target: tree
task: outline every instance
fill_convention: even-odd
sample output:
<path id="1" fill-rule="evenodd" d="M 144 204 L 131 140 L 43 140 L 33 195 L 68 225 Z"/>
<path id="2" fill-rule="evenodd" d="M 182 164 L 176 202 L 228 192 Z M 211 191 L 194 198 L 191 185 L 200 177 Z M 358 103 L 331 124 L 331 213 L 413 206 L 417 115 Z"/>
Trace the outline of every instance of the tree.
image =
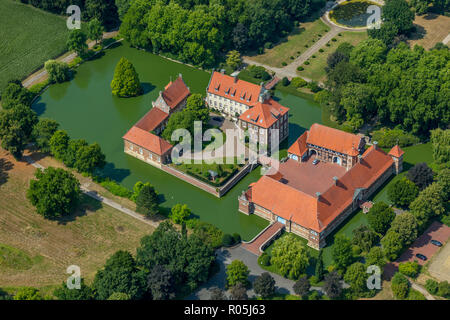
<path id="1" fill-rule="evenodd" d="M 41 118 L 37 124 L 33 127 L 32 136 L 36 143 L 36 146 L 44 153 L 50 152 L 50 140 L 60 125 L 54 120 L 45 118 Z"/>
<path id="2" fill-rule="evenodd" d="M 79 55 L 77 56 L 83 57 L 83 56 L 88 48 L 88 46 L 86 42 L 87 40 L 86 34 L 80 29 L 74 29 L 70 31 L 68 39 L 66 44 L 68 48 L 68 50 L 74 51 Z"/>
<path id="3" fill-rule="evenodd" d="M 263 298 L 267 298 L 271 296 L 275 293 L 275 281 L 273 277 L 267 272 L 263 272 L 260 276 L 256 278 L 253 284 L 254 289 L 256 294 L 260 295 Z"/>
<path id="4" fill-rule="evenodd" d="M 210 300 L 227 300 L 227 298 L 224 291 L 220 289 L 217 287 L 213 287 L 210 291 L 211 293 Z"/>
<path id="5" fill-rule="evenodd" d="M 116 6 L 115 1 L 93 0 L 85 0 L 85 17 L 90 19 L 97 18 L 107 29 L 112 28 L 116 26 L 120 23 L 118 12 L 118 8 Z"/>
<path id="6" fill-rule="evenodd" d="M 366 262 L 366 265 L 371 266 L 369 265 L 374 265 L 378 266 L 382 271 L 386 263 L 384 253 L 381 247 L 375 246 L 377 247 L 372 247 L 368 253 L 365 258 Z"/>
<path id="7" fill-rule="evenodd" d="M 186 221 L 186 220 L 191 214 L 191 210 L 188 208 L 186 204 L 180 205 L 182 204 L 176 204 L 176 205 L 172 207 L 169 217 L 175 223 L 180 224 Z"/>
<path id="8" fill-rule="evenodd" d="M 430 131 L 431 135 L 431 140 L 433 152 L 433 157 L 434 161 L 438 164 L 444 164 L 450 162 L 450 129 L 443 130 L 439 128 Z"/>
<path id="9" fill-rule="evenodd" d="M 80 196 L 80 184 L 73 174 L 63 169 L 57 168 L 49 167 L 44 170 L 37 169 L 35 174 L 36 180 L 30 180 L 30 186 L 27 192 L 27 197 L 36 208 L 37 213 L 41 214 L 45 218 L 50 219 L 59 218 L 72 212 L 77 206 Z"/>
<path id="10" fill-rule="evenodd" d="M 387 192 L 388 197 L 390 201 L 397 205 L 401 207 L 408 207 L 411 202 L 417 197 L 419 190 L 417 186 L 411 181 L 404 177 L 398 180 L 397 180 L 388 187 Z"/>
<path id="11" fill-rule="evenodd" d="M 378 28 L 368 29 L 368 35 L 372 38 L 378 39 L 380 40 L 387 46 L 391 45 L 395 37 L 398 33 L 398 29 L 396 25 L 394 23 L 390 22 L 385 22 L 380 26 L 382 27 Z"/>
<path id="12" fill-rule="evenodd" d="M 411 214 L 415 217 L 419 229 L 424 230 L 429 220 L 434 217 L 442 215 L 446 212 L 446 208 L 445 204 L 447 200 L 443 186 L 439 182 L 434 182 L 426 188 L 420 192 L 418 197 L 410 204 L 410 210 Z"/>
<path id="13" fill-rule="evenodd" d="M 424 189 L 433 182 L 434 175 L 433 172 L 424 161 L 423 163 L 418 163 L 408 170 L 407 174 L 407 178 L 416 184 L 420 191 Z"/>
<path id="14" fill-rule="evenodd" d="M 92 18 L 89 22 L 87 26 L 87 37 L 92 40 L 95 40 L 97 45 L 99 40 L 102 40 L 103 36 L 104 29 L 101 23 L 97 18 Z"/>
<path id="15" fill-rule="evenodd" d="M 123 20 L 131 5 L 132 0 L 115 0 L 115 4 L 117 8 L 118 15 L 120 20 L 123 21 Z"/>
<path id="16" fill-rule="evenodd" d="M 405 246 L 410 244 L 417 238 L 418 232 L 418 227 L 417 222 L 414 216 L 409 212 L 405 212 L 396 216 L 391 225 L 390 231 L 395 232 L 399 234 L 401 243 Z"/>
<path id="17" fill-rule="evenodd" d="M 142 87 L 140 82 L 139 77 L 134 67 L 131 62 L 124 57 L 122 57 L 116 66 L 113 79 L 111 83 L 112 94 L 121 97 L 129 97 L 136 96 L 142 94 Z"/>
<path id="18" fill-rule="evenodd" d="M 65 158 L 66 152 L 70 139 L 68 135 L 65 131 L 61 130 L 57 130 L 52 136 L 50 139 L 49 143 L 50 151 L 55 158 L 61 161 Z"/>
<path id="19" fill-rule="evenodd" d="M 409 283 L 407 279 L 404 276 L 397 272 L 393 277 L 391 283 L 391 288 L 395 298 L 400 299 L 405 299 L 407 296 L 409 292 Z"/>
<path id="20" fill-rule="evenodd" d="M 91 288 L 85 284 L 84 280 L 82 277 L 80 285 L 80 289 L 69 289 L 66 282 L 63 282 L 59 287 L 54 290 L 53 295 L 57 297 L 60 300 L 91 300 L 94 298 L 94 294 Z"/>
<path id="21" fill-rule="evenodd" d="M 318 281 L 321 281 L 323 278 L 324 273 L 323 256 L 323 250 L 319 250 L 319 252 L 315 268 L 315 276 L 317 277 Z"/>
<path id="22" fill-rule="evenodd" d="M 21 287 L 16 293 L 13 298 L 15 300 L 43 300 L 43 298 L 38 289 L 31 287 Z"/>
<path id="23" fill-rule="evenodd" d="M 324 276 L 324 284 L 323 288 L 329 298 L 333 299 L 337 299 L 335 298 L 341 297 L 340 296 L 342 292 L 342 287 L 339 274 L 335 271 L 332 271 Z"/>
<path id="24" fill-rule="evenodd" d="M 49 76 L 49 82 L 52 83 L 61 83 L 69 80 L 71 75 L 70 69 L 67 63 L 55 60 L 50 60 L 46 61 L 44 66 Z"/>
<path id="25" fill-rule="evenodd" d="M 409 262 L 404 262 L 399 264 L 398 268 L 399 272 L 403 274 L 404 275 L 415 278 L 418 274 L 420 270 L 420 265 L 416 262 L 418 261 L 407 261 Z"/>
<path id="26" fill-rule="evenodd" d="M 74 167 L 80 172 L 85 172 L 91 174 L 97 169 L 101 169 L 106 165 L 105 156 L 102 151 L 98 143 L 95 143 L 87 146 L 83 146 L 77 150 L 76 155 L 76 160 L 74 163 Z"/>
<path id="27" fill-rule="evenodd" d="M 143 297 L 147 285 L 146 280 L 145 273 L 137 268 L 135 261 L 129 252 L 125 251 L 117 251 L 107 260 L 103 269 L 99 270 L 95 276 L 92 286 L 96 293 L 96 298 L 100 300 L 106 300 L 114 293 L 119 292 L 128 294 L 132 300 L 139 299 Z"/>
<path id="28" fill-rule="evenodd" d="M 147 216 L 152 216 L 159 213 L 158 196 L 153 186 L 149 184 L 145 184 L 140 191 L 136 199 L 136 211 L 141 213 Z"/>
<path id="29" fill-rule="evenodd" d="M 386 233 L 386 235 L 382 238 L 381 242 L 385 256 L 391 261 L 395 260 L 398 256 L 403 248 L 403 242 L 402 244 L 400 234 L 394 231 L 390 230 Z"/>
<path id="30" fill-rule="evenodd" d="M 227 55 L 226 64 L 232 68 L 234 70 L 238 68 L 242 63 L 240 54 L 238 51 L 234 50 L 230 51 L 229 51 Z"/>
<path id="31" fill-rule="evenodd" d="M 448 281 L 441 281 L 438 286 L 438 290 L 437 295 L 441 296 L 448 299 L 450 296 L 450 285 Z"/>
<path id="32" fill-rule="evenodd" d="M 350 284 L 350 287 L 355 294 L 360 294 L 367 290 L 367 283 L 368 274 L 366 273 L 366 269 L 364 265 L 359 262 L 355 262 L 347 268 L 347 270 L 344 276 L 344 279 L 346 283 Z"/>
<path id="33" fill-rule="evenodd" d="M 232 287 L 231 286 L 230 292 L 231 294 L 230 299 L 233 300 L 248 300 L 248 297 L 246 288 L 242 283 L 238 282 L 237 284 Z"/>
<path id="34" fill-rule="evenodd" d="M 186 107 L 183 111 L 185 113 L 189 112 L 193 113 L 193 118 L 198 121 L 202 121 L 203 125 L 207 125 L 210 119 L 209 113 L 209 109 L 205 107 L 204 99 L 203 98 L 201 94 L 195 93 L 190 95 L 187 99 L 186 103 Z"/>
<path id="35" fill-rule="evenodd" d="M 376 64 L 384 62 L 386 58 L 387 47 L 381 40 L 369 38 L 359 43 L 351 52 L 350 55 L 350 63 L 351 63 L 357 66 L 362 70 L 367 71 Z"/>
<path id="36" fill-rule="evenodd" d="M 119 292 L 115 292 L 111 294 L 111 296 L 106 300 L 112 300 L 116 301 L 123 300 L 131 300 L 131 299 L 130 295 L 125 293 Z"/>
<path id="37" fill-rule="evenodd" d="M 152 269 L 148 277 L 148 287 L 152 295 L 153 300 L 167 300 L 173 298 L 175 295 L 174 281 L 172 272 L 164 266 L 158 264 Z"/>
<path id="38" fill-rule="evenodd" d="M 8 83 L 6 87 L 1 94 L 2 107 L 4 110 L 9 109 L 17 105 L 22 105 L 29 106 L 33 97 L 31 93 L 27 89 L 23 87 L 21 81 L 13 81 Z"/>
<path id="39" fill-rule="evenodd" d="M 438 289 L 438 282 L 432 279 L 428 279 L 426 282 L 425 287 L 429 293 L 433 294 L 434 296 L 437 293 Z"/>
<path id="40" fill-rule="evenodd" d="M 249 41 L 248 36 L 248 30 L 244 24 L 240 23 L 238 23 L 234 28 L 232 34 L 232 40 L 235 48 L 239 51 L 244 51 L 247 47 Z"/>
<path id="41" fill-rule="evenodd" d="M 283 276 L 285 276 L 291 279 L 296 279 L 303 273 L 304 273 L 309 264 L 309 254 L 303 242 L 293 234 L 289 233 L 275 242 L 271 254 L 271 264 L 277 268 Z"/>
<path id="42" fill-rule="evenodd" d="M 232 287 L 240 283 L 245 286 L 247 286 L 248 282 L 248 277 L 250 272 L 247 266 L 240 260 L 234 260 L 227 266 L 226 270 L 227 278 L 227 285 L 228 287 Z"/>
<path id="43" fill-rule="evenodd" d="M 370 210 L 367 215 L 368 221 L 370 226 L 374 231 L 383 235 L 386 233 L 395 217 L 395 213 L 392 208 L 389 207 L 386 203 L 382 202 L 376 202 Z"/>
<path id="44" fill-rule="evenodd" d="M 334 264 L 338 270 L 345 270 L 346 267 L 351 264 L 353 260 L 351 240 L 346 237 L 342 235 L 337 235 L 333 246 L 332 253 Z"/>
<path id="45" fill-rule="evenodd" d="M 371 249 L 373 245 L 378 242 L 378 237 L 376 233 L 365 225 L 361 225 L 353 231 L 353 235 L 352 242 L 355 245 L 359 246 L 363 252 L 367 252 Z"/>
<path id="46" fill-rule="evenodd" d="M 307 276 L 302 276 L 304 277 L 300 277 L 296 282 L 293 287 L 295 293 L 301 297 L 304 298 L 309 294 L 309 291 L 311 286 Z"/>
<path id="47" fill-rule="evenodd" d="M 384 5 L 382 11 L 382 19 L 385 23 L 389 22 L 396 26 L 398 30 L 398 32 L 402 33 L 406 33 L 411 30 L 413 26 L 413 22 L 415 15 L 410 9 L 408 3 L 404 0 L 387 0 Z"/>
<path id="48" fill-rule="evenodd" d="M 18 104 L 8 109 L 0 111 L 0 138 L 2 141 L 2 147 L 7 150 L 17 159 L 21 157 L 26 144 L 30 140 L 32 131 L 34 126 L 38 121 L 37 115 L 30 107 L 20 104 Z"/>

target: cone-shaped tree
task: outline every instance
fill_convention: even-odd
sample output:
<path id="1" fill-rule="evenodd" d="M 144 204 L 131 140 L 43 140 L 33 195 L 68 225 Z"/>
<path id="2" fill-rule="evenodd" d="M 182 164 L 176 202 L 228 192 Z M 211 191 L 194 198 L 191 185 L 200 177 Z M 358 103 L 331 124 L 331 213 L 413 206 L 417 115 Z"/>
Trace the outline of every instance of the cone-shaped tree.
<path id="1" fill-rule="evenodd" d="M 114 75 L 113 79 L 111 83 L 112 94 L 121 97 L 130 97 L 139 95 L 142 93 L 142 89 L 140 81 L 137 73 L 134 67 L 130 61 L 123 57 L 122 57 L 116 66 Z"/>

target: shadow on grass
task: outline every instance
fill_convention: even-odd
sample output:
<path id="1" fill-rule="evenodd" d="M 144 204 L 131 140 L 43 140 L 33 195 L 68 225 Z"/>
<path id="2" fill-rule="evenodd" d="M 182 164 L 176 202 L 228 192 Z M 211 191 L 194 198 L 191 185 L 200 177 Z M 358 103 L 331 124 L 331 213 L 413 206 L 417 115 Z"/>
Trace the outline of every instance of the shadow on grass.
<path id="1" fill-rule="evenodd" d="M 55 220 L 59 223 L 57 224 L 65 225 L 70 222 L 75 221 L 77 218 L 82 217 L 86 215 L 88 211 L 91 212 L 95 212 L 103 208 L 103 204 L 99 201 L 92 198 L 84 194 L 82 194 L 80 198 L 80 201 L 78 207 L 70 214 L 57 219 Z"/>
<path id="2" fill-rule="evenodd" d="M 14 166 L 13 163 L 6 159 L 2 158 L 1 160 L 0 158 L 0 186 L 8 181 L 9 174 L 6 172 L 12 170 Z"/>

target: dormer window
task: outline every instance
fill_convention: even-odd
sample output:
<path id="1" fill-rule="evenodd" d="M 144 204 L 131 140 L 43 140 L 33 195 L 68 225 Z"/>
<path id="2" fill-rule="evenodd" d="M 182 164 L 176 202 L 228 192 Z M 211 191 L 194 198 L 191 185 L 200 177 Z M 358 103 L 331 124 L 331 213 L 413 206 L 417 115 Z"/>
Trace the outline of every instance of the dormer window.
<path id="1" fill-rule="evenodd" d="M 215 91 L 218 91 L 220 87 L 220 83 L 218 83 L 215 87 Z"/>

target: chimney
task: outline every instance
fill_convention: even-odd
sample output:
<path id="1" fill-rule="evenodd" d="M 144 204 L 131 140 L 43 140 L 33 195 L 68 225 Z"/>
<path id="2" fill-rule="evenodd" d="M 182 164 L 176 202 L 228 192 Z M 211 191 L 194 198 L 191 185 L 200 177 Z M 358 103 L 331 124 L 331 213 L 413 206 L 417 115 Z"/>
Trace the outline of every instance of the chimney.
<path id="1" fill-rule="evenodd" d="M 377 141 L 373 141 L 373 145 L 374 149 L 378 149 L 378 142 Z"/>
<path id="2" fill-rule="evenodd" d="M 360 153 L 358 156 L 358 162 L 361 163 L 362 157 L 362 156 Z"/>
<path id="3" fill-rule="evenodd" d="M 334 185 L 337 186 L 338 181 L 338 177 L 336 176 L 333 177 L 334 183 Z"/>
<path id="4" fill-rule="evenodd" d="M 321 193 L 320 192 L 316 192 L 316 196 L 319 200 L 320 199 Z"/>
<path id="5" fill-rule="evenodd" d="M 221 69 L 221 74 L 224 74 L 225 73 L 225 69 Z"/>
<path id="6" fill-rule="evenodd" d="M 182 78 L 182 74 L 180 72 L 179 74 L 179 78 Z"/>
<path id="7" fill-rule="evenodd" d="M 232 78 L 234 78 L 234 83 L 237 83 L 238 79 L 238 76 L 236 75 Z"/>

